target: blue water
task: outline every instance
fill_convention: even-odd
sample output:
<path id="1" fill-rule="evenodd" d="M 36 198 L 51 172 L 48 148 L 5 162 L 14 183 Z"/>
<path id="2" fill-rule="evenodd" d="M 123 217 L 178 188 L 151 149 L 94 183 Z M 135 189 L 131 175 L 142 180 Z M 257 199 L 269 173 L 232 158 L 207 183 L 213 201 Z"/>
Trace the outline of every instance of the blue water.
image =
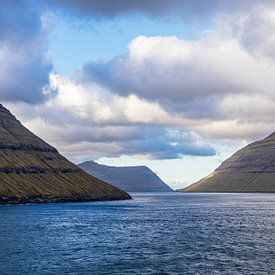
<path id="1" fill-rule="evenodd" d="M 133 201 L 103 202 L 90 203 L 6 206 L 0 206 L 0 274 L 162 274 L 275 274 L 275 194 L 175 194 L 160 195 L 144 194 L 135 195 Z"/>

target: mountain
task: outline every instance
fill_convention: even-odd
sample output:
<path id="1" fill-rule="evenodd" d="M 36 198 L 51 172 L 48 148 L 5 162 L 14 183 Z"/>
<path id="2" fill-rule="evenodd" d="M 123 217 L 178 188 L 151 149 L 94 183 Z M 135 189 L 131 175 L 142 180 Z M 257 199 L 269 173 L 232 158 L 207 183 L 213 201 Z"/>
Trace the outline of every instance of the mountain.
<path id="1" fill-rule="evenodd" d="M 115 167 L 97 164 L 97 163 L 92 161 L 88 161 L 80 164 L 78 166 L 88 173 L 119 188 L 127 192 L 166 192 L 173 191 L 169 186 L 164 183 L 161 179 L 146 166 L 120 167 Z"/>
<path id="2" fill-rule="evenodd" d="M 33 202 L 35 203 L 48 202 L 83 201 L 128 199 L 131 197 L 125 192 L 120 190 L 89 175 L 59 154 L 57 150 L 32 133 L 26 128 L 5 108 L 0 103 L 0 204 L 11 203 L 26 203 Z"/>
<path id="3" fill-rule="evenodd" d="M 236 152 L 211 174 L 198 182 L 184 189 L 178 190 L 184 192 L 275 192 L 275 133 L 274 133 L 264 139 L 253 143 Z"/>

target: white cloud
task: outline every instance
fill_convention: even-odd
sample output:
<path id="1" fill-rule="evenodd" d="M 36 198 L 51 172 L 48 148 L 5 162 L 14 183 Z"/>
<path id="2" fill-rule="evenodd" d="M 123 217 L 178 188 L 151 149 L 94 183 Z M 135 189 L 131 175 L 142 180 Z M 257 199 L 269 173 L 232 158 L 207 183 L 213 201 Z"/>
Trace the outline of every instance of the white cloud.
<path id="1" fill-rule="evenodd" d="M 115 92 L 125 95 L 134 93 L 150 100 L 168 100 L 174 102 L 183 102 L 197 100 L 212 96 L 223 96 L 227 94 L 254 93 L 259 93 L 265 89 L 270 91 L 274 87 L 275 81 L 273 76 L 275 72 L 275 65 L 265 58 L 254 56 L 245 49 L 236 38 L 221 37 L 214 34 L 209 37 L 194 41 L 188 41 L 173 37 L 147 37 L 141 36 L 134 39 L 129 45 L 129 50 L 128 55 L 117 58 L 106 64 L 92 63 L 87 64 L 84 69 L 84 76 L 85 80 L 96 81 L 106 86 Z"/>
<path id="2" fill-rule="evenodd" d="M 58 90 L 57 96 L 47 103 L 54 107 L 68 109 L 77 116 L 88 119 L 96 123 L 104 123 L 117 124 L 130 123 L 149 124 L 151 123 L 159 125 L 170 126 L 176 125 L 177 126 L 184 125 L 187 120 L 178 115 L 172 115 L 167 112 L 157 103 L 147 101 L 131 94 L 125 97 L 114 94 L 98 85 L 94 84 L 85 85 L 83 84 L 73 82 L 70 78 L 57 75 L 51 75 L 51 82 L 54 90 Z"/>
<path id="3" fill-rule="evenodd" d="M 91 62 L 84 66 L 82 79 L 83 83 L 96 82 L 114 93 L 127 97 L 134 95 L 148 104 L 154 104 L 168 115 L 170 123 L 174 122 L 179 127 L 194 131 L 214 139 L 222 139 L 226 136 L 237 139 L 246 139 L 251 140 L 262 136 L 274 130 L 273 122 L 275 101 L 275 61 L 273 56 L 275 23 L 275 9 L 261 7 L 221 17 L 217 20 L 217 29 L 203 33 L 200 37 L 194 40 L 181 39 L 173 36 L 169 37 L 162 36 L 152 37 L 140 36 L 129 42 L 127 54 L 117 57 L 106 63 L 99 63 Z M 157 123 L 157 114 L 151 122 Z"/>
<path id="4" fill-rule="evenodd" d="M 85 155 L 89 154 L 93 157 L 129 155 L 151 158 L 179 158 L 183 155 L 210 155 L 214 153 L 209 143 L 205 141 L 205 137 L 211 142 L 223 143 L 227 139 L 236 139 L 238 144 L 242 140 L 252 140 L 271 132 L 275 126 L 273 122 L 275 102 L 274 94 L 275 80 L 275 62 L 273 52 L 275 23 L 274 10 L 262 8 L 256 10 L 250 9 L 233 15 L 231 14 L 218 19 L 216 29 L 204 33 L 198 38 L 191 40 L 170 36 L 162 36 L 152 37 L 140 36 L 130 41 L 127 53 L 105 63 L 90 62 L 84 67 L 82 76 L 78 79 L 51 74 L 51 87 L 57 94 L 38 107 L 34 106 L 18 105 L 17 109 L 28 126 L 67 153 Z M 0 84 L 8 80 L 8 75 L 17 72 L 14 68 L 24 71 L 27 65 L 18 66 L 32 61 L 36 56 L 41 57 L 40 52 L 21 50 L 12 57 L 10 47 L 1 46 L 0 51 L 0 58 L 3 62 L 3 71 L 0 77 Z M 10 83 L 26 83 L 25 78 L 19 81 L 11 81 Z M 38 68 L 30 63 L 30 68 Z"/>
<path id="5" fill-rule="evenodd" d="M 209 144 L 198 135 L 192 134 L 193 138 L 184 128 L 185 119 L 178 115 L 174 116 L 168 113 L 157 103 L 151 103 L 141 99 L 134 95 L 124 97 L 113 94 L 97 85 L 91 85 L 77 84 L 67 77 L 51 75 L 51 84 L 58 94 L 49 100 L 44 105 L 30 107 L 23 104 L 17 106 L 17 114 L 22 117 L 25 125 L 58 148 L 68 156 L 73 156 L 75 151 L 79 148 L 78 154 L 84 158 L 89 152 L 90 158 L 111 157 L 118 157 L 122 155 L 141 156 L 153 159 L 168 159 L 179 158 L 183 155 L 213 155 L 214 151 Z M 173 133 L 177 133 L 177 139 Z"/>

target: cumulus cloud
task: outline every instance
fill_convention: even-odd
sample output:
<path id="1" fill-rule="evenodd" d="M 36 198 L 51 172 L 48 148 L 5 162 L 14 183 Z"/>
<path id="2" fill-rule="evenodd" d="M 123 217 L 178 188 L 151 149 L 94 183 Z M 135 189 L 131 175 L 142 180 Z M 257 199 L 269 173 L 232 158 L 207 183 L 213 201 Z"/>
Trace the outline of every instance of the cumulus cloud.
<path id="1" fill-rule="evenodd" d="M 87 157 L 94 158 L 99 158 L 103 156 L 108 157 L 119 157 L 123 155 L 143 157 L 150 159 L 175 159 L 180 158 L 185 155 L 194 156 L 211 156 L 215 154 L 214 149 L 206 142 L 203 139 L 196 136 L 191 138 L 186 138 L 186 132 L 177 130 L 180 136 L 176 141 L 170 137 L 169 130 L 159 127 L 150 125 L 115 126 L 94 126 L 90 121 L 90 125 L 82 126 L 78 124 L 66 125 L 62 127 L 55 127 L 46 124 L 36 119 L 27 123 L 31 129 L 35 129 L 48 140 L 50 140 L 60 148 L 67 156 L 74 158 L 75 150 L 79 149 L 78 156 L 83 158 Z M 85 148 L 86 152 L 82 152 L 82 148 Z"/>
<path id="2" fill-rule="evenodd" d="M 114 93 L 126 97 L 133 95 L 148 101 L 156 103 L 166 112 L 171 115 L 176 115 L 182 118 L 183 125 L 211 138 L 219 139 L 227 137 L 254 139 L 274 130 L 273 124 L 275 95 L 274 91 L 275 83 L 275 63 L 273 54 L 274 44 L 275 18 L 275 9 L 261 8 L 260 9 L 222 17 L 218 20 L 216 29 L 202 34 L 199 38 L 192 40 L 183 39 L 171 36 L 165 37 L 161 36 L 151 37 L 140 36 L 132 40 L 128 46 L 128 52 L 107 62 L 90 62 L 84 66 L 81 81 L 85 83 L 95 82 L 105 87 Z"/>
<path id="3" fill-rule="evenodd" d="M 46 59 L 45 54 L 47 46 L 45 19 L 39 6 L 36 1 L 25 1 L 14 0 L 10 1 L 1 1 L 0 20 L 0 99 L 3 101 L 22 101 L 30 103 L 38 103 L 44 101 L 49 95 L 49 90 L 46 89 L 49 82 L 49 74 L 52 69 L 52 65 L 50 61 Z"/>
<path id="4" fill-rule="evenodd" d="M 211 39 L 195 41 L 189 41 L 173 37 L 147 37 L 141 36 L 134 39 L 129 45 L 129 51 L 127 55 L 115 58 L 107 63 L 88 63 L 84 68 L 84 79 L 94 81 L 106 86 L 113 91 L 125 95 L 133 93 L 151 100 L 168 100 L 176 102 L 182 101 L 186 102 L 211 96 L 215 96 L 243 92 L 253 92 L 259 85 L 259 75 L 262 74 L 266 79 L 266 83 L 270 82 L 265 65 L 259 66 L 258 61 L 244 51 L 237 41 L 233 39 Z"/>
<path id="5" fill-rule="evenodd" d="M 274 130 L 275 124 L 272 119 L 275 115 L 274 78 L 275 69 L 274 48 L 275 14 L 272 1 L 163 1 L 86 1 L 52 0 L 51 3 L 68 10 L 77 10 L 78 14 L 99 15 L 110 17 L 129 12 L 143 12 L 158 16 L 177 7 L 178 13 L 190 11 L 190 15 L 226 11 L 217 20 L 216 28 L 204 33 L 195 39 L 185 39 L 172 36 L 136 37 L 129 43 L 127 52 L 107 62 L 90 62 L 86 64 L 78 78 L 51 75 L 49 88 L 48 77 L 53 65 L 45 60 L 47 37 L 45 29 L 45 13 L 32 1 L 4 1 L 5 9 L 0 10 L 0 99 L 13 102 L 18 101 L 34 104 L 32 106 L 21 103 L 11 107 L 29 128 L 56 146 L 69 157 L 78 161 L 91 158 L 110 157 L 118 157 L 122 155 L 138 156 L 154 159 L 167 159 L 180 158 L 184 155 L 209 156 L 216 154 L 211 145 L 204 140 L 206 136 L 210 142 L 223 142 L 227 139 L 256 139 Z M 50 91 L 56 91 L 54 98 L 49 96 Z M 33 103 L 43 103 L 38 107 Z M 13 13 L 11 7 L 9 3 L 13 4 Z M 229 12 L 239 10 L 234 14 Z"/>
<path id="6" fill-rule="evenodd" d="M 51 85 L 57 92 L 57 96 L 52 98 L 45 105 L 29 107 L 24 104 L 17 105 L 16 112 L 23 120 L 28 127 L 53 144 L 60 148 L 62 152 L 73 159 L 75 150 L 79 147 L 78 158 L 81 154 L 83 158 L 89 153 L 92 158 L 107 157 L 118 157 L 122 155 L 140 156 L 155 159 L 173 159 L 180 158 L 185 155 L 209 156 L 215 154 L 214 149 L 200 136 L 181 127 L 186 123 L 184 119 L 171 116 L 156 103 L 151 103 L 134 96 L 123 97 L 113 94 L 96 85 L 82 85 L 75 83 L 67 77 L 52 75 L 51 80 Z"/>
<path id="7" fill-rule="evenodd" d="M 257 93 L 262 90 L 272 88 L 275 81 L 273 77 L 275 70 L 274 64 L 258 57 L 253 56 L 246 51 L 237 39 L 226 37 L 217 37 L 213 35 L 215 37 L 209 37 L 194 41 L 190 41 L 173 37 L 147 37 L 141 36 L 134 39 L 129 45 L 127 55 L 115 58 L 109 62 L 105 63 L 97 63 L 93 62 L 89 63 L 84 67 L 83 74 L 85 80 L 95 81 L 106 86 L 114 92 L 125 95 L 133 93 L 145 98 L 152 100 L 168 100 L 176 102 L 187 102 L 213 96 L 224 96 L 228 94 L 251 93 Z"/>

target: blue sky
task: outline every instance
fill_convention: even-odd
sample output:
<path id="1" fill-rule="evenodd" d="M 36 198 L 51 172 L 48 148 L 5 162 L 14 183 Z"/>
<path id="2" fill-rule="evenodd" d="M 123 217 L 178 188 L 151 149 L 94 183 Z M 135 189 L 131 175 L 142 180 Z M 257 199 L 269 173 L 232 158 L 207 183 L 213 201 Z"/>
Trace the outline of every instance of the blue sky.
<path id="1" fill-rule="evenodd" d="M 10 108 L 27 127 L 53 145 L 68 158 L 76 163 L 92 159 L 104 164 L 117 165 L 146 165 L 153 169 L 159 176 L 174 188 L 183 187 L 207 175 L 236 150 L 252 141 L 263 137 L 274 131 L 275 95 L 274 91 L 275 55 L 275 7 L 273 1 L 242 0 L 238 1 L 214 0 L 173 1 L 163 0 L 116 1 L 74 0 L 9 1 L 3 0 L 0 16 L 0 97 L 3 104 Z"/>
<path id="2" fill-rule="evenodd" d="M 54 64 L 56 70 L 62 74 L 72 74 L 90 60 L 108 60 L 113 58 L 114 56 L 124 54 L 127 50 L 127 46 L 130 41 L 139 35 L 150 36 L 175 36 L 188 39 L 196 36 L 197 34 L 206 29 L 212 24 L 211 19 L 208 18 L 201 21 L 193 22 L 185 22 L 179 18 L 161 18 L 157 19 L 153 17 L 149 17 L 141 14 L 137 15 L 127 15 L 104 19 L 100 18 L 95 19 L 93 18 L 80 20 L 79 18 L 69 17 L 59 12 L 53 19 L 54 28 L 49 46 L 49 52 Z M 66 49 L 64 51 L 64 45 L 66 45 Z"/>

